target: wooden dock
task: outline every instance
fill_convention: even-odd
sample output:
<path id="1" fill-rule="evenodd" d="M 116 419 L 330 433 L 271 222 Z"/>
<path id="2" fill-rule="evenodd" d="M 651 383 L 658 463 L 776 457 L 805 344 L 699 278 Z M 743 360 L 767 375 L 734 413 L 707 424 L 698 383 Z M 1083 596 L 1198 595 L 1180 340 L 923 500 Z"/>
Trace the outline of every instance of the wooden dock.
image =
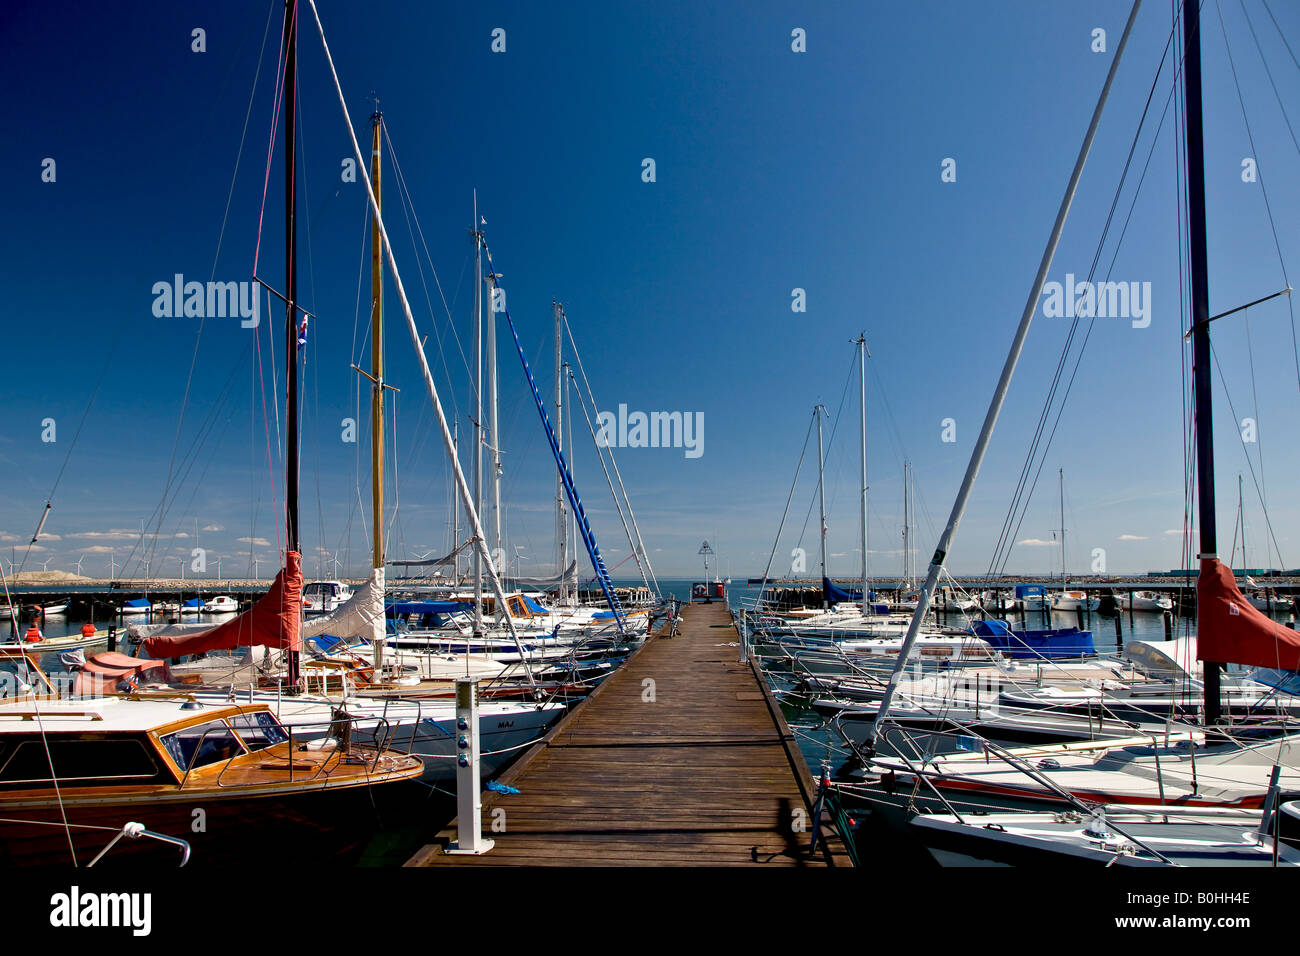
<path id="1" fill-rule="evenodd" d="M 455 836 L 455 822 L 407 862 L 407 866 L 851 866 L 848 854 L 830 825 L 823 825 L 817 852 L 809 853 L 816 787 L 791 732 L 755 664 L 738 662 L 738 634 L 723 604 L 691 604 L 683 610 L 676 638 L 659 632 L 498 779 L 522 792 L 516 794 L 484 793 L 483 828 L 496 847 L 482 856 L 446 855 L 441 850 Z"/>

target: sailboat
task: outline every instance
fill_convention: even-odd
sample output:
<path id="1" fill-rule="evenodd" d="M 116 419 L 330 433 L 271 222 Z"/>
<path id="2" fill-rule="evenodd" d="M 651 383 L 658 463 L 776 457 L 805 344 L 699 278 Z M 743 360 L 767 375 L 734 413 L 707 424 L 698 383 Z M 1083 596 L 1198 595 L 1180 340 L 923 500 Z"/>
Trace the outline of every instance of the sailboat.
<path id="1" fill-rule="evenodd" d="M 964 802 L 1061 807 L 1081 799 L 1091 803 L 1260 808 L 1275 788 L 1283 794 L 1300 790 L 1300 735 L 1290 734 L 1265 740 L 1237 738 L 1235 726 L 1224 721 L 1222 669 L 1229 663 L 1288 672 L 1300 671 L 1300 635 L 1254 608 L 1239 590 L 1232 570 L 1218 559 L 1216 535 L 1206 217 L 1201 97 L 1200 16 L 1196 3 L 1181 7 L 1183 20 L 1186 160 L 1192 317 L 1190 335 L 1193 353 L 1200 569 L 1197 584 L 1197 633 L 1195 653 L 1201 663 L 1203 699 L 1200 727 L 1173 725 L 1162 735 L 1136 737 L 1130 741 L 1078 744 L 1005 752 L 985 740 L 975 745 L 978 752 L 932 757 L 914 751 L 896 758 L 877 755 L 873 759 L 880 793 L 901 793 L 910 780 L 932 794 L 959 795 Z M 1124 38 L 1138 10 L 1135 3 Z M 888 691 L 880 711 L 888 711 Z"/>
<path id="2" fill-rule="evenodd" d="M 1089 596 L 1085 591 L 1069 589 L 1067 579 L 1066 542 L 1066 531 L 1064 520 L 1063 467 L 1059 472 L 1061 512 L 1060 540 L 1062 569 L 1061 584 L 1061 591 L 1052 596 L 1052 610 L 1069 611 L 1085 610 L 1094 612 L 1099 608 L 1100 600 Z"/>
<path id="3" fill-rule="evenodd" d="M 187 861 L 191 842 L 203 862 L 245 861 L 249 839 L 292 846 L 298 861 L 330 860 L 361 846 L 360 840 L 373 828 L 376 811 L 423 772 L 421 760 L 352 741 L 350 717 L 337 713 L 324 714 L 325 727 L 309 734 L 276 716 L 264 702 L 245 705 L 173 695 L 165 699 L 93 696 L 64 699 L 38 693 L 0 704 L 0 749 L 5 753 L 3 815 L 0 825 L 0 858 L 13 863 L 51 862 L 66 850 L 75 864 L 114 847 L 122 834 L 139 836 L 141 830 L 183 850 Z M 244 614 L 194 635 L 149 638 L 144 644 L 160 658 L 258 644 L 282 648 L 287 653 L 289 696 L 299 691 L 301 569 L 298 536 L 296 281 L 295 187 L 297 0 L 287 0 L 283 31 L 286 149 L 286 284 L 288 443 L 286 514 L 287 537 L 284 563 L 269 592 Z M 164 670 L 166 664 L 116 655 L 129 684 L 144 669 Z M 119 852 L 157 850 L 159 842 L 127 840 Z M 193 827 L 194 807 L 204 807 L 207 826 Z"/>
<path id="4" fill-rule="evenodd" d="M 340 707 L 355 719 L 357 732 L 421 758 L 425 782 L 448 782 L 455 774 L 456 737 L 455 704 L 420 679 L 441 680 L 443 687 L 457 676 L 501 677 L 506 669 L 477 657 L 390 652 L 386 632 L 383 474 L 385 423 L 384 336 L 382 255 L 386 245 L 379 204 L 382 116 L 377 107 L 373 114 L 370 177 L 376 191 L 372 228 L 372 332 L 370 380 L 372 388 L 372 565 L 369 580 L 331 611 L 300 624 L 300 637 L 311 653 L 310 666 L 318 673 L 319 691 L 282 696 L 277 688 L 249 688 L 248 702 L 266 701 L 281 720 L 314 722 L 318 726 Z M 488 700 L 480 704 L 483 776 L 491 776 L 526 744 L 538 738 L 567 708 L 560 702 Z M 262 634 L 248 634 L 240 627 L 247 615 L 205 634 L 173 636 L 160 632 L 144 639 L 144 651 L 153 658 L 169 658 L 211 650 L 268 643 Z M 199 700 L 219 699 L 228 692 L 225 687 L 185 688 Z M 170 686 L 145 678 L 136 692 L 165 695 Z M 534 684 L 526 655 L 521 654 L 522 676 Z M 519 638 L 509 620 L 508 640 L 520 650 Z M 202 668 L 208 682 L 219 679 L 210 665 Z M 225 682 L 235 693 L 240 681 L 230 676 Z M 472 525 L 477 525 L 477 513 L 468 507 Z M 263 665 L 255 676 L 265 678 L 269 669 Z M 492 575 L 499 595 L 501 583 Z"/>

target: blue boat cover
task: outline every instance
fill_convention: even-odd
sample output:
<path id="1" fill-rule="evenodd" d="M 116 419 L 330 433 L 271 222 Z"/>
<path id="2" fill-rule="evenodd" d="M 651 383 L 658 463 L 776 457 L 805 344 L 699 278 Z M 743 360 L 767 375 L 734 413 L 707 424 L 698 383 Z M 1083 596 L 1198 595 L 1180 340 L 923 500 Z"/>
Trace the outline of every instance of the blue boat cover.
<path id="1" fill-rule="evenodd" d="M 1096 655 L 1092 632 L 1074 628 L 1013 631 L 1004 620 L 991 619 L 975 622 L 970 629 L 971 633 L 1015 659 L 1070 658 Z"/>
<path id="2" fill-rule="evenodd" d="M 1045 596 L 1045 590 L 1043 585 L 1017 585 L 1015 589 L 1015 594 L 1017 598 L 1023 598 L 1027 596 Z"/>
<path id="3" fill-rule="evenodd" d="M 125 601 L 123 607 L 139 608 L 152 606 L 150 601 L 146 599 L 136 599 Z"/>
<path id="4" fill-rule="evenodd" d="M 526 595 L 521 596 L 528 610 L 535 614 L 549 614 L 550 612 L 530 597 Z"/>

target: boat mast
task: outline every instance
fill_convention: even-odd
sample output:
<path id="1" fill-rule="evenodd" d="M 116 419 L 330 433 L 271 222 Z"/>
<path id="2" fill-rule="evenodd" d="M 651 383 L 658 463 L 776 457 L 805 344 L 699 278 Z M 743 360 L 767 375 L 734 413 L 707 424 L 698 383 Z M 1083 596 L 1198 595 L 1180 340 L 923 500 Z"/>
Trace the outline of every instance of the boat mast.
<path id="1" fill-rule="evenodd" d="M 1201 69 L 1200 15 L 1198 3 L 1187 3 L 1182 5 L 1184 58 L 1184 109 L 1189 265 L 1192 318 L 1191 334 L 1193 359 L 1199 536 L 1198 561 L 1217 559 L 1217 541 L 1213 447 L 1211 357 L 1209 331 L 1207 228 L 1206 222 Z M 1218 722 L 1221 716 L 1220 685 L 1221 662 L 1203 661 L 1204 719 L 1207 726 Z"/>
<path id="2" fill-rule="evenodd" d="M 285 347 L 287 367 L 286 458 L 286 552 L 300 552 L 299 518 L 298 362 L 296 232 L 296 59 L 297 0 L 285 0 L 284 37 L 284 73 L 285 147 L 286 309 Z M 287 653 L 287 676 L 290 693 L 297 692 L 300 679 L 300 651 L 292 647 Z"/>
<path id="3" fill-rule="evenodd" d="M 903 543 L 903 583 L 906 588 L 911 588 L 909 524 L 909 485 L 910 481 L 909 464 L 905 459 L 904 466 L 904 514 Z"/>
<path id="4" fill-rule="evenodd" d="M 823 406 L 817 405 L 814 410 L 817 420 L 819 482 L 818 480 L 820 535 L 820 559 L 822 600 L 822 607 L 827 609 L 828 605 L 825 583 L 827 579 L 826 554 L 826 527 L 824 484 L 824 468 L 822 434 L 822 416 Z"/>
<path id="5" fill-rule="evenodd" d="M 372 568 L 382 570 L 385 565 L 384 530 L 385 526 L 383 505 L 385 417 L 384 401 L 383 294 L 382 239 L 377 218 L 372 216 L 371 244 L 372 326 L 371 372 L 372 390 L 371 426 L 372 440 L 372 507 L 373 551 Z M 381 126 L 382 116 L 376 99 L 372 122 L 372 149 L 371 178 L 377 203 L 381 203 Z"/>
<path id="6" fill-rule="evenodd" d="M 860 381 L 861 389 L 861 472 L 860 520 L 861 526 L 862 564 L 861 584 L 862 588 L 861 608 L 864 618 L 868 612 L 868 573 L 867 468 L 866 390 L 865 385 L 865 359 L 867 351 L 864 333 L 860 333 L 857 343 L 859 347 Z"/>
<path id="7" fill-rule="evenodd" d="M 564 374 L 564 393 L 566 406 L 570 411 L 565 424 L 570 455 L 567 461 L 571 478 L 574 476 L 574 444 L 572 430 L 574 416 L 572 412 L 573 405 L 570 393 L 570 384 L 576 384 L 571 366 L 565 361 L 562 366 Z M 576 546 L 579 539 L 577 528 L 577 515 L 573 509 L 567 509 L 569 514 L 567 541 L 573 542 L 575 573 L 573 593 L 573 602 L 576 606 L 580 601 L 578 580 L 576 570 Z M 567 573 L 567 566 L 561 571 Z"/>
<path id="8" fill-rule="evenodd" d="M 1120 62 L 1142 1 L 1135 0 L 1079 152 L 1015 334 L 948 520 L 931 560 L 926 580 L 880 704 L 872 734 L 870 749 L 874 752 L 898 683 L 915 647 L 921 624 L 927 613 L 950 548 L 987 450 L 1034 316 L 1039 307 L 1041 292 L 1048 273 Z"/>
<path id="9" fill-rule="evenodd" d="M 453 566 L 453 579 L 455 588 L 460 586 L 460 565 L 459 518 L 460 512 L 455 493 L 453 488 L 452 493 L 451 507 L 453 518 L 453 535 L 451 543 Z M 453 421 L 453 456 L 459 461 L 458 421 Z"/>
<path id="10" fill-rule="evenodd" d="M 498 429 L 498 383 L 495 306 L 497 281 L 501 274 L 489 273 L 486 277 L 487 286 L 486 307 L 487 366 L 489 411 L 488 428 L 490 460 L 491 514 L 492 540 L 494 562 L 504 566 L 504 576 L 509 577 L 509 561 L 504 559 L 502 539 L 502 525 L 500 483 L 502 471 L 500 456 L 500 439 Z M 496 608 L 494 617 L 499 622 L 505 608 Z M 480 246 L 484 243 L 480 231 Z"/>
<path id="11" fill-rule="evenodd" d="M 1066 586 L 1067 588 L 1065 534 L 1063 496 L 1063 467 L 1058 469 L 1060 502 L 1061 536 L 1062 584 L 1062 604 L 1064 604 Z"/>
<path id="12" fill-rule="evenodd" d="M 556 479 L 556 526 L 558 565 L 560 577 L 558 588 L 559 603 L 566 606 L 569 602 L 567 574 L 568 556 L 568 543 L 567 538 L 568 522 L 562 478 L 557 468 Z M 564 388 L 562 350 L 564 313 L 561 305 L 553 299 L 553 313 L 555 328 L 555 374 L 556 441 L 562 451 L 567 446 L 564 440 Z"/>
<path id="13" fill-rule="evenodd" d="M 475 246 L 474 322 L 476 359 L 474 385 L 476 408 L 474 423 L 474 511 L 481 515 L 483 503 L 482 495 L 483 433 L 482 367 L 483 362 L 482 293 L 483 286 L 481 236 L 475 189 L 473 228 L 471 232 Z M 483 624 L 482 603 L 483 597 L 481 548 L 475 548 L 474 559 L 474 601 L 473 634 L 476 639 L 482 636 Z"/>
<path id="14" fill-rule="evenodd" d="M 1244 516 L 1244 502 L 1242 488 L 1242 475 L 1239 474 L 1238 485 L 1239 483 L 1239 496 L 1238 515 L 1240 524 L 1241 538 L 1242 561 L 1243 571 L 1247 570 L 1249 566 L 1246 555 L 1245 525 Z"/>

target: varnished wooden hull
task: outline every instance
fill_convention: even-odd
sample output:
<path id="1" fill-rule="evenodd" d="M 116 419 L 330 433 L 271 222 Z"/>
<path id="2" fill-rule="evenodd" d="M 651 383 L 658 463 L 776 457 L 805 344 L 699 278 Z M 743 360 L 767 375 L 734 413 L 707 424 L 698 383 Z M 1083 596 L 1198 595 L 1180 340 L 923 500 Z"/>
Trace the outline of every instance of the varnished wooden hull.
<path id="1" fill-rule="evenodd" d="M 149 830 L 188 841 L 191 847 L 190 867 L 248 866 L 262 860 L 290 866 L 354 864 L 371 838 L 385 828 L 411 820 L 427 802 L 431 791 L 414 780 L 399 780 L 373 785 L 308 789 L 257 796 L 216 794 L 210 791 L 137 798 L 129 803 L 112 803 L 79 796 L 74 789 L 64 788 L 64 805 L 78 864 L 85 867 L 127 821 L 140 823 Z M 0 797 L 0 867 L 39 866 L 71 866 L 72 857 L 58 804 L 13 806 Z M 179 865 L 181 849 L 155 840 L 122 838 L 97 866 L 127 866 L 162 870 Z"/>

